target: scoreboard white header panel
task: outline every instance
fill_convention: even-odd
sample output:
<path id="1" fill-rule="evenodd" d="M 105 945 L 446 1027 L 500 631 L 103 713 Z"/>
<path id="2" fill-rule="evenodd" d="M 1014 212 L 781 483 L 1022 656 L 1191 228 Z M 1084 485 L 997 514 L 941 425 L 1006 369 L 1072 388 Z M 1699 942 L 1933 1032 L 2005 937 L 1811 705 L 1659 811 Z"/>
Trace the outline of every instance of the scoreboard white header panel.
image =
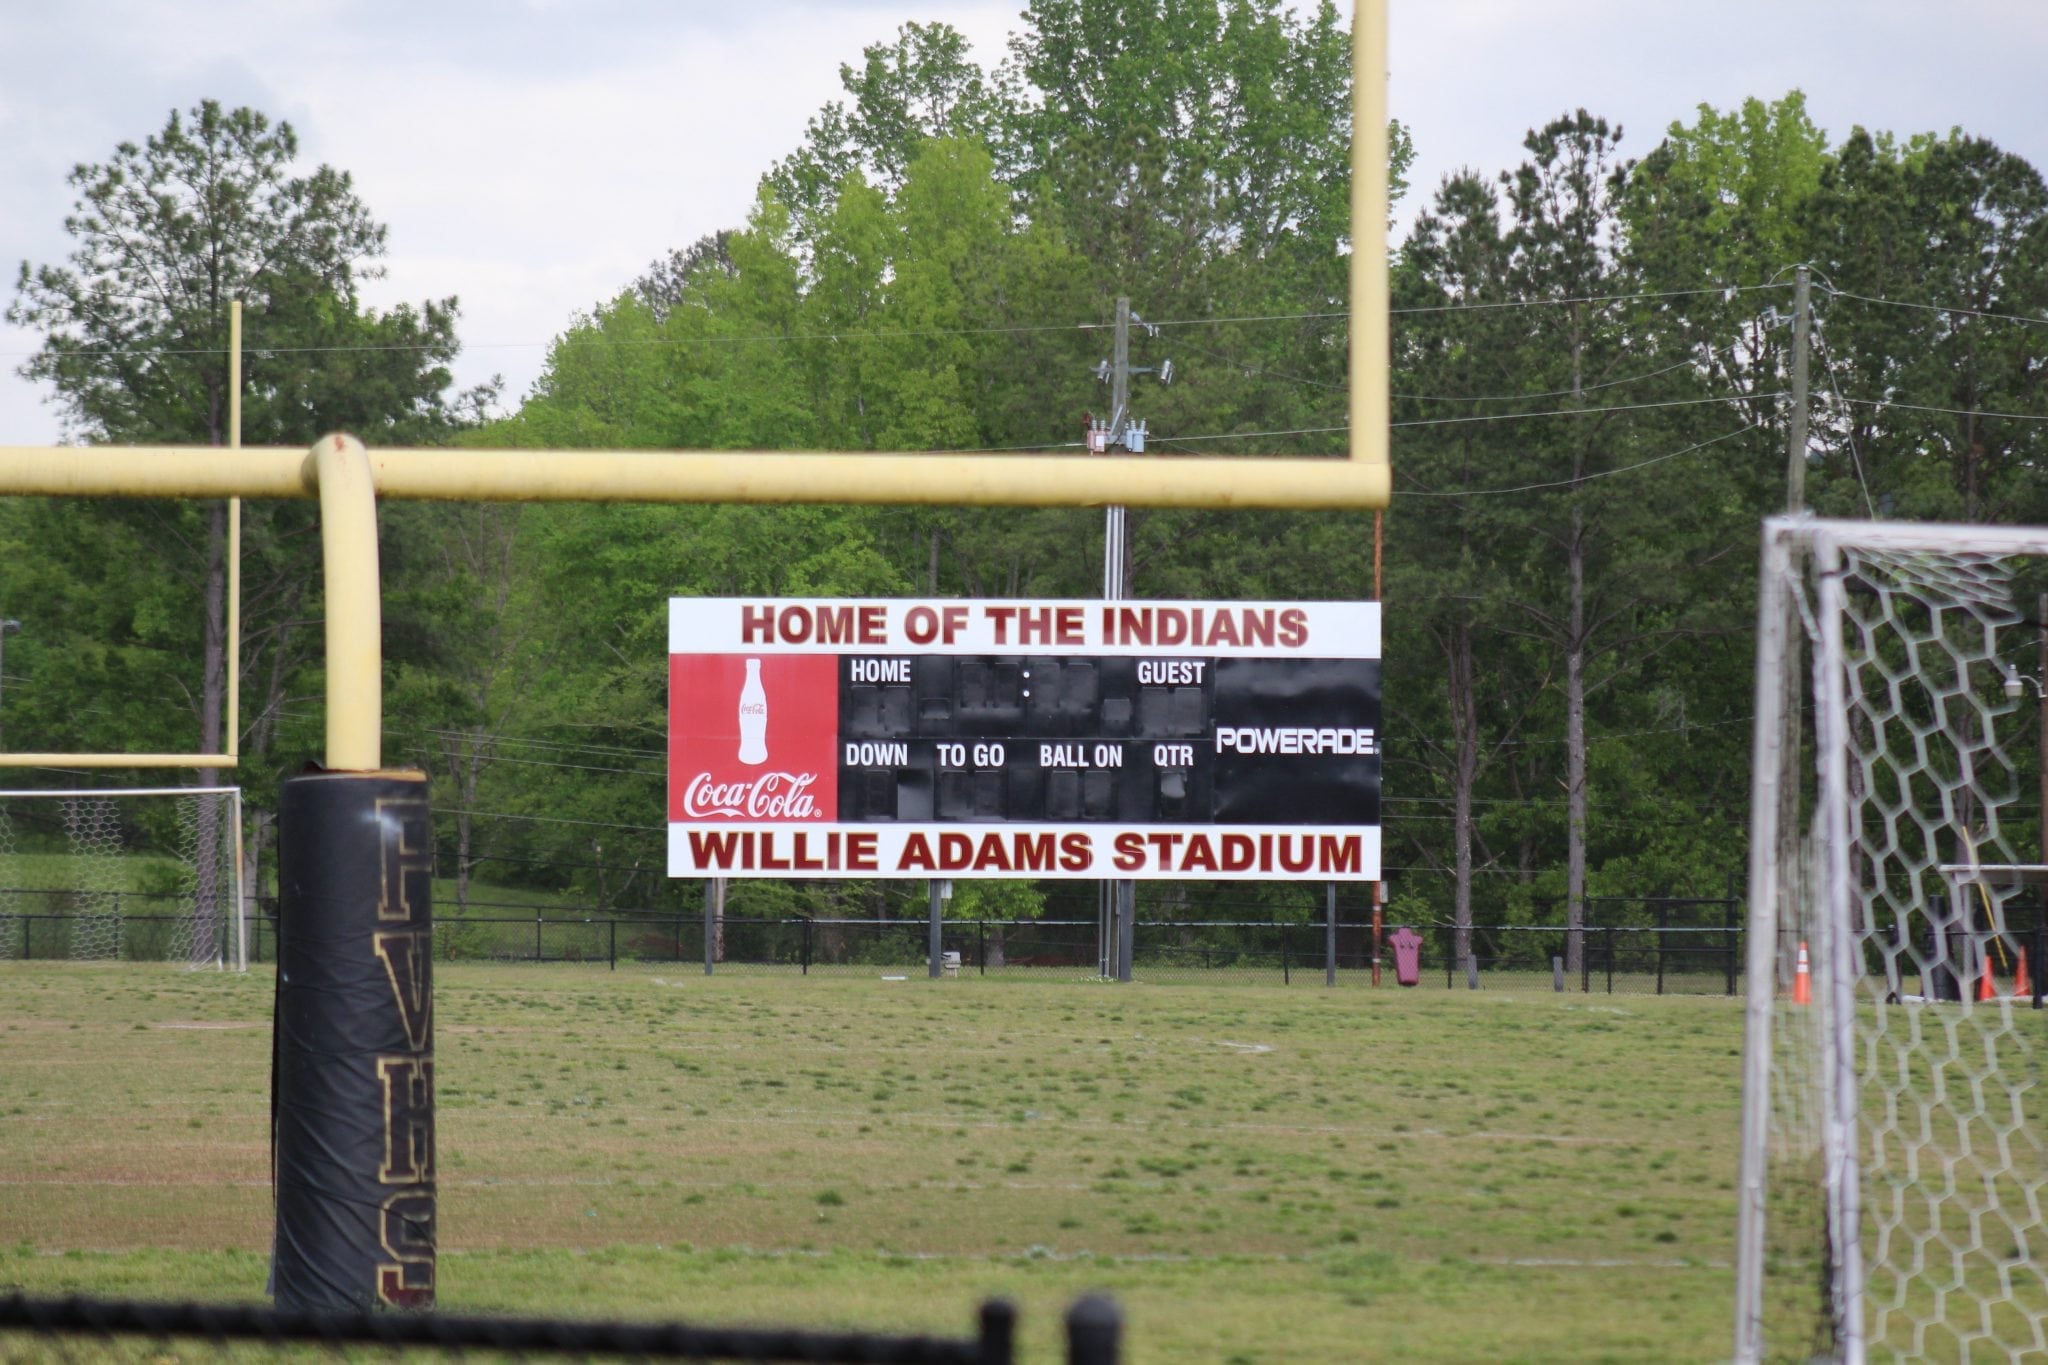
<path id="1" fill-rule="evenodd" d="M 1377 880 L 1380 870 L 1380 619 L 1378 603 L 692 598 L 670 602 L 669 868 L 671 876 L 1147 878 L 1283 878 Z"/>

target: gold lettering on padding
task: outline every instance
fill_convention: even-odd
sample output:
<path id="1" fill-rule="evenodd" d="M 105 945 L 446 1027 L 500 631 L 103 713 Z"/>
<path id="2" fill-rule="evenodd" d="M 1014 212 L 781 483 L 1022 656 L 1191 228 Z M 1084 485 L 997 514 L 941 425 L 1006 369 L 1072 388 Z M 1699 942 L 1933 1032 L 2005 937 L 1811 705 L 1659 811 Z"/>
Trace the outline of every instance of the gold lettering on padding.
<path id="1" fill-rule="evenodd" d="M 430 954 L 432 949 L 428 932 L 386 932 L 373 934 L 373 948 L 383 967 L 394 996 L 410 1048 L 424 1052 L 430 1044 L 432 1003 Z"/>
<path id="2" fill-rule="evenodd" d="M 418 912 L 430 906 L 432 863 L 431 829 L 428 803 L 421 797 L 376 798 L 374 805 L 380 833 L 381 882 L 377 916 L 380 922 L 413 922 Z"/>
<path id="3" fill-rule="evenodd" d="M 380 1300 L 391 1306 L 412 1309 L 432 1307 L 435 1291 L 435 1257 L 434 1198 L 430 1191 L 410 1191 L 391 1194 L 381 1203 L 379 1221 L 381 1245 L 390 1261 L 378 1264 L 377 1290 Z"/>
<path id="4" fill-rule="evenodd" d="M 429 1057 L 382 1057 L 377 1058 L 376 1067 L 383 1094 L 384 1157 L 378 1173 L 379 1183 L 390 1185 L 417 1185 L 434 1180 L 433 1060 Z"/>

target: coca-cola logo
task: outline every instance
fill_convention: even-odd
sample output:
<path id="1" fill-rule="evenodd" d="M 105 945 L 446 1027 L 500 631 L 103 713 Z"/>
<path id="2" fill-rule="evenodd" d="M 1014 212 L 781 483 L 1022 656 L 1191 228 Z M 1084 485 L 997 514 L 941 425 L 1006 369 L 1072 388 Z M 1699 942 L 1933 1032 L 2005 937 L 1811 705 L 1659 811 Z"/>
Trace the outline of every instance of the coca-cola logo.
<path id="1" fill-rule="evenodd" d="M 819 775 L 812 773 L 769 772 L 753 780 L 727 783 L 716 782 L 709 771 L 699 773 L 685 788 L 682 812 L 689 817 L 721 816 L 736 818 L 806 820 L 817 816 L 816 803 L 809 790 Z"/>

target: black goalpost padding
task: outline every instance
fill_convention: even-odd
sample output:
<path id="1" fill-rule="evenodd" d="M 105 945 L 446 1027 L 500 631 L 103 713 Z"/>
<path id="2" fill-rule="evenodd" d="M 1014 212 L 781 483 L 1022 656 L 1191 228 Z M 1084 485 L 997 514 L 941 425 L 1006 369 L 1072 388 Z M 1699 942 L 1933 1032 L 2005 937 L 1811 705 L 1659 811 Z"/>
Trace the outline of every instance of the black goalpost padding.
<path id="1" fill-rule="evenodd" d="M 431 951 L 431 831 L 425 775 L 408 772 L 360 774 L 318 772 L 286 780 L 280 792 L 279 935 L 273 1105 L 276 1200 L 273 1293 L 281 1310 L 342 1310 L 432 1307 L 435 1282 L 435 1204 Z"/>

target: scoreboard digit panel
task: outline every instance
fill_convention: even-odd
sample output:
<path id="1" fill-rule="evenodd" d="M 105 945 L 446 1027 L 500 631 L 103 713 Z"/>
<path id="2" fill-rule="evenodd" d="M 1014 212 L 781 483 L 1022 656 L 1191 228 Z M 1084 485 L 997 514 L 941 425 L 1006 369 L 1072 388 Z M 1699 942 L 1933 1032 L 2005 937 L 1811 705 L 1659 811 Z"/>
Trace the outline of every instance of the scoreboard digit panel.
<path id="1" fill-rule="evenodd" d="M 1366 879 L 1378 876 L 1381 702 L 1378 604 L 1314 603 L 676 599 L 670 606 L 670 874 L 751 875 L 1154 877 L 1205 875 Z"/>
<path id="2" fill-rule="evenodd" d="M 839 819 L 854 823 L 1004 820 L 1110 823 L 1378 824 L 1378 746 L 1359 734 L 1378 735 L 1379 664 L 1367 659 L 1157 659 L 1127 656 L 972 655 L 911 658 L 844 656 L 840 669 Z"/>

